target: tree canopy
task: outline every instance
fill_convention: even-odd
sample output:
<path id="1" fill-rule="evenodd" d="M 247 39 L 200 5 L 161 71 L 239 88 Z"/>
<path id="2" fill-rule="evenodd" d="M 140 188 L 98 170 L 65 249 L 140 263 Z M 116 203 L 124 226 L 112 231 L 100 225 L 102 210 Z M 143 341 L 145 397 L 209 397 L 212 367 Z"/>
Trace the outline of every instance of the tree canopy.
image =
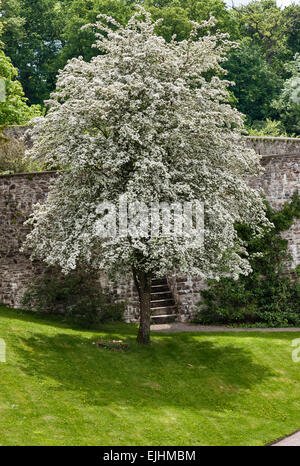
<path id="1" fill-rule="evenodd" d="M 72 59 L 60 73 L 55 91 L 48 102 L 49 110 L 46 116 L 35 119 L 32 134 L 33 146 L 29 153 L 35 161 L 44 153 L 47 166 L 59 166 L 66 169 L 56 180 L 45 203 L 37 206 L 30 221 L 33 227 L 26 244 L 33 249 L 33 256 L 41 257 L 50 265 L 58 264 L 66 273 L 80 265 L 116 273 L 132 273 L 139 292 L 141 311 L 140 342 L 149 343 L 150 313 L 150 283 L 153 276 L 184 273 L 213 276 L 246 274 L 251 270 L 235 229 L 236 222 L 244 222 L 256 234 L 265 221 L 263 198 L 245 182 L 247 177 L 259 171 L 259 156 L 242 139 L 243 120 L 239 112 L 228 104 L 228 82 L 218 77 L 227 53 L 233 45 L 223 33 L 202 35 L 200 24 L 194 23 L 189 39 L 168 42 L 154 32 L 159 23 L 153 23 L 150 14 L 143 9 L 136 12 L 125 27 L 106 15 L 92 27 L 96 30 L 96 46 L 102 53 L 86 61 L 81 57 Z M 186 229 L 182 232 L 175 229 L 182 205 L 186 202 L 204 205 L 204 227 L 195 233 L 192 227 L 196 214 L 191 216 L 191 227 L 184 215 Z M 124 221 L 118 217 L 118 234 L 101 235 L 121 200 L 128 203 L 129 229 L 122 233 Z M 165 231 L 158 221 L 166 217 L 164 204 L 172 205 L 173 219 Z M 156 230 L 150 229 L 145 212 L 151 212 L 151 224 Z M 203 27 L 214 24 L 210 19 Z"/>
<path id="2" fill-rule="evenodd" d="M 64 67 L 70 58 L 82 56 L 86 60 L 102 52 L 96 48 L 92 48 L 93 40 L 93 30 L 81 29 L 84 24 L 95 21 L 99 13 L 111 15 L 124 26 L 136 8 L 137 4 L 143 5 L 152 15 L 154 19 L 162 18 L 165 20 L 157 25 L 155 32 L 169 42 L 175 34 L 177 41 L 187 39 L 191 30 L 190 21 L 202 22 L 212 15 L 218 20 L 214 26 L 210 25 L 209 30 L 214 34 L 218 28 L 223 33 L 229 33 L 231 39 L 241 44 L 241 52 L 234 51 L 229 60 L 230 79 L 237 83 L 232 92 L 239 109 L 246 115 L 248 125 L 252 125 L 254 121 L 279 120 L 280 115 L 271 102 L 279 96 L 284 81 L 290 77 L 285 65 L 293 59 L 300 46 L 300 5 L 295 4 L 284 8 L 277 7 L 275 0 L 254 0 L 246 5 L 229 9 L 224 0 L 35 0 L 2 0 L 1 14 L 4 25 L 3 40 L 5 44 L 4 52 L 11 58 L 13 64 L 18 70 L 18 76 L 29 102 L 43 104 L 55 87 L 58 71 Z M 290 134 L 295 131 L 285 119 L 285 131 Z M 208 33 L 208 29 L 203 27 L 202 34 Z M 250 79 L 248 84 L 247 73 Z"/>
<path id="3" fill-rule="evenodd" d="M 60 2 L 55 0 L 37 0 L 33 2 L 30 0 L 1 0 L 1 11 L 4 28 L 2 39 L 4 43 L 4 51 L 11 58 L 13 65 L 18 69 L 18 76 L 23 86 L 26 96 L 31 104 L 43 103 L 44 99 L 49 97 L 49 93 L 55 86 L 57 70 L 55 62 L 58 52 L 63 45 L 61 35 L 64 23 L 63 10 L 64 2 Z"/>
<path id="4" fill-rule="evenodd" d="M 3 86 L 3 93 L 4 95 L 0 102 L 0 125 L 25 125 L 32 118 L 40 114 L 40 106 L 28 106 L 24 94 L 21 84 L 16 78 L 17 76 L 17 71 L 13 66 L 10 59 L 6 56 L 2 50 L 0 50 L 0 75 Z"/>
<path id="5" fill-rule="evenodd" d="M 11 59 L 4 53 L 3 49 L 4 45 L 2 41 L 0 41 L 0 88 L 1 92 L 0 97 L 0 126 L 19 124 L 26 124 L 31 118 L 40 114 L 40 106 L 28 106 L 21 83 L 17 78 L 18 76 L 18 71 L 13 65 Z M 0 36 L 3 31 L 3 26 L 0 21 Z"/>
<path id="6" fill-rule="evenodd" d="M 246 38 L 241 43 L 239 48 L 234 50 L 230 55 L 228 62 L 224 63 L 224 67 L 228 72 L 226 78 L 235 83 L 231 88 L 237 100 L 236 106 L 240 111 L 246 115 L 249 123 L 251 123 L 256 120 L 263 120 L 276 114 L 275 110 L 270 110 L 271 104 L 276 95 L 278 95 L 283 84 L 283 80 L 268 63 L 258 46 Z"/>
<path id="7" fill-rule="evenodd" d="M 290 74 L 292 76 L 285 81 L 279 99 L 274 100 L 273 103 L 274 108 L 278 110 L 280 115 L 281 120 L 285 126 L 295 133 L 295 135 L 300 135 L 300 54 L 296 54 L 294 60 L 286 65 L 286 69 Z"/>

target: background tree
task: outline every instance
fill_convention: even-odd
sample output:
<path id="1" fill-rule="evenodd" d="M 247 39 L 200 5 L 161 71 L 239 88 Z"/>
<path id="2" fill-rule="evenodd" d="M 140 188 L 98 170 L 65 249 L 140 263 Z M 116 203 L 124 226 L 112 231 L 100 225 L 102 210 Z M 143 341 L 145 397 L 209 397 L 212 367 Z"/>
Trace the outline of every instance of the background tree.
<path id="1" fill-rule="evenodd" d="M 289 133 L 295 133 L 296 135 L 300 135 L 300 54 L 296 54 L 295 59 L 290 63 L 286 65 L 287 72 L 290 73 L 291 77 L 285 81 L 282 91 L 278 99 L 274 100 L 273 103 L 274 108 L 279 112 L 281 120 Z"/>
<path id="2" fill-rule="evenodd" d="M 173 35 L 176 35 L 176 40 L 180 41 L 186 39 L 190 34 L 192 27 L 188 15 L 188 11 L 180 4 L 183 2 L 176 1 L 154 2 L 156 1 L 148 0 L 145 5 L 155 19 L 162 18 L 165 20 L 158 24 L 157 30 L 156 32 L 163 37 L 168 41 L 171 41 Z"/>
<path id="3" fill-rule="evenodd" d="M 61 36 L 63 45 L 58 55 L 56 62 L 56 66 L 57 70 L 64 67 L 68 59 L 75 57 L 82 56 L 85 60 L 89 60 L 94 56 L 101 52 L 97 49 L 92 47 L 94 40 L 94 33 L 92 29 L 80 29 L 84 24 L 95 22 L 98 14 L 103 13 L 112 16 L 122 24 L 126 24 L 132 13 L 133 7 L 127 4 L 126 0 L 73 0 L 67 4 L 64 10 L 64 28 Z"/>
<path id="4" fill-rule="evenodd" d="M 5 45 L 4 51 L 11 59 L 13 64 L 18 70 L 18 76 L 23 86 L 26 97 L 34 104 L 38 103 L 42 103 L 44 99 L 49 97 L 49 93 L 55 86 L 57 70 L 55 66 L 55 60 L 58 53 L 62 46 L 61 34 L 64 24 L 63 6 L 65 2 L 54 0 L 37 0 L 33 2 L 30 0 L 2 0 L 1 13 L 4 26 L 3 40 Z"/>
<path id="5" fill-rule="evenodd" d="M 213 15 L 216 19 L 216 25 L 209 28 L 213 32 L 217 29 L 229 33 L 232 38 L 236 38 L 238 33 L 238 23 L 227 8 L 224 0 L 164 0 L 160 1 L 152 0 L 145 0 L 144 4 L 145 8 L 151 12 L 154 19 L 162 18 L 165 20 L 158 25 L 156 32 L 169 42 L 174 34 L 175 34 L 178 41 L 188 38 L 192 27 L 190 21 L 195 21 L 199 23 L 210 18 Z M 204 27 L 201 34 L 205 34 L 207 32 Z"/>
<path id="6" fill-rule="evenodd" d="M 288 34 L 292 34 L 297 23 L 299 25 L 299 13 L 297 9 L 292 12 L 297 14 L 286 13 L 278 7 L 275 0 L 255 0 L 245 6 L 233 9 L 239 21 L 240 29 L 240 33 L 242 37 L 250 37 L 254 43 L 262 49 L 269 64 L 283 57 L 289 55 L 287 43 Z"/>
<path id="7" fill-rule="evenodd" d="M 0 40 L 0 70 L 1 88 L 0 115 L 0 126 L 16 124 L 26 124 L 31 118 L 40 114 L 40 108 L 36 106 L 29 107 L 27 104 L 27 99 L 25 98 L 21 83 L 16 79 L 18 74 L 9 57 L 6 56 L 3 50 L 4 44 L 2 40 Z M 3 29 L 3 25 L 0 21 L 0 36 L 2 35 Z"/>
<path id="8" fill-rule="evenodd" d="M 283 84 L 283 81 L 269 64 L 261 52 L 259 47 L 246 38 L 241 43 L 240 47 L 236 49 L 230 54 L 228 62 L 225 63 L 224 67 L 228 72 L 226 78 L 236 84 L 231 87 L 232 91 L 237 100 L 236 107 L 247 116 L 248 124 L 256 120 L 264 120 L 269 117 L 276 116 L 276 113 L 271 104 L 276 95 L 278 95 Z"/>
<path id="9" fill-rule="evenodd" d="M 275 0 L 255 0 L 246 5 L 235 8 L 231 11 L 239 25 L 239 38 L 241 45 L 241 49 L 233 52 L 228 64 L 229 78 L 236 82 L 233 92 L 238 101 L 237 108 L 247 115 L 247 125 L 254 125 L 257 129 L 261 122 L 262 126 L 269 126 L 266 119 L 270 120 L 279 119 L 279 115 L 272 103 L 279 95 L 284 80 L 289 76 L 284 65 L 291 60 L 297 50 L 297 45 L 300 40 L 300 6 L 292 5 L 283 9 L 277 7 Z M 283 125 L 278 121 L 279 127 Z"/>
<path id="10" fill-rule="evenodd" d="M 216 20 L 216 25 L 211 29 L 212 31 L 217 29 L 230 34 L 231 39 L 237 39 L 239 34 L 238 29 L 238 23 L 235 16 L 233 15 L 231 10 L 228 9 L 225 0 L 180 0 L 181 5 L 187 10 L 189 20 L 200 22 L 204 20 L 208 20 L 212 14 Z"/>
<path id="11" fill-rule="evenodd" d="M 47 163 L 67 168 L 55 181 L 45 204 L 37 205 L 30 221 L 33 227 L 25 245 L 33 249 L 33 257 L 41 257 L 50 265 L 58 264 L 66 273 L 80 265 L 116 273 L 133 273 L 140 300 L 140 322 L 138 341 L 147 344 L 150 340 L 150 290 L 152 277 L 173 273 L 206 274 L 216 276 L 229 273 L 235 276 L 249 272 L 248 260 L 242 256 L 243 244 L 239 242 L 234 226 L 237 221 L 248 224 L 254 233 L 259 231 L 258 223 L 265 221 L 263 202 L 259 194 L 248 186 L 245 178 L 259 170 L 259 156 L 242 141 L 240 134 L 243 124 L 240 114 L 228 104 L 227 82 L 216 77 L 205 79 L 213 68 L 219 74 L 230 44 L 224 34 L 208 35 L 195 40 L 200 25 L 195 25 L 190 40 L 168 43 L 154 33 L 157 23 L 152 25 L 151 16 L 143 10 L 133 16 L 125 28 L 106 17 L 103 23 L 110 21 L 115 31 L 101 23 L 93 26 L 99 29 L 96 46 L 104 53 L 86 62 L 81 58 L 71 60 L 60 74 L 56 90 L 49 103 L 50 109 L 46 116 L 36 119 L 32 132 L 33 144 L 30 154 L 35 161 L 44 153 Z M 205 243 L 203 248 L 201 235 L 165 233 L 158 232 L 154 238 L 141 223 L 142 235 L 131 234 L 102 237 L 98 231 L 106 226 L 107 218 L 98 208 L 101 201 L 118 202 L 120 196 L 135 205 L 138 210 L 154 201 L 173 203 L 196 200 L 205 203 Z"/>
<path id="12" fill-rule="evenodd" d="M 255 121 L 251 126 L 247 128 L 250 136 L 257 136 L 278 137 L 289 137 L 284 126 L 281 121 L 276 120 L 272 120 L 268 118 L 266 120 L 260 121 Z"/>
<path id="13" fill-rule="evenodd" d="M 287 39 L 286 43 L 289 51 L 288 59 L 292 59 L 296 53 L 300 51 L 300 4 L 294 4 L 287 7 L 283 10 L 284 17 L 285 16 L 288 22 L 293 24 L 293 27 L 288 29 L 287 33 Z"/>
<path id="14" fill-rule="evenodd" d="M 24 93 L 20 82 L 16 79 L 17 75 L 17 70 L 13 66 L 10 59 L 6 56 L 2 50 L 0 50 L 0 78 L 4 81 L 5 93 L 5 97 L 3 101 L 0 101 L 0 125 L 14 125 L 12 124 L 22 125 L 26 124 L 32 118 L 40 114 L 40 106 L 28 106 L 26 102 L 27 100 L 24 95 Z"/>

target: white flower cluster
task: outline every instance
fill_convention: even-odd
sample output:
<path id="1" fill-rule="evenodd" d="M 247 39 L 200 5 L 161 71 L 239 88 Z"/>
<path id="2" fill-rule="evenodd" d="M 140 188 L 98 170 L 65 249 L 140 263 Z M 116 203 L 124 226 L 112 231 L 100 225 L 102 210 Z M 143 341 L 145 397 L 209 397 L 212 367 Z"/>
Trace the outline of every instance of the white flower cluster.
<path id="1" fill-rule="evenodd" d="M 126 27 L 119 26 L 113 19 L 106 16 L 99 18 L 96 47 L 103 52 L 86 63 L 82 58 L 72 59 L 60 73 L 56 89 L 48 103 L 50 109 L 45 117 L 35 118 L 32 131 L 33 145 L 29 152 L 33 159 L 44 157 L 47 165 L 64 169 L 55 181 L 44 204 L 36 206 L 29 222 L 33 228 L 25 244 L 33 250 L 33 256 L 42 257 L 48 264 L 59 264 L 66 273 L 81 263 L 103 270 L 125 272 L 132 268 L 159 275 L 182 272 L 198 275 L 218 276 L 230 273 L 236 275 L 249 272 L 249 265 L 234 227 L 237 222 L 244 222 L 252 227 L 254 234 L 260 231 L 258 225 L 266 224 L 263 201 L 260 195 L 248 186 L 247 178 L 259 171 L 259 156 L 245 145 L 240 135 L 243 124 L 242 116 L 228 104 L 228 81 L 220 78 L 221 66 L 229 49 L 234 46 L 225 34 L 197 36 L 200 25 L 196 24 L 189 40 L 168 43 L 155 34 L 155 26 L 149 14 L 141 8 L 131 19 Z M 191 248 L 187 238 L 180 236 L 146 237 L 118 236 L 111 238 L 100 238 L 94 226 L 101 224 L 101 214 L 96 207 L 103 201 L 116 202 L 119 196 L 126 196 L 127 202 L 162 202 L 175 203 L 195 200 L 204 204 L 205 214 L 204 248 Z"/>

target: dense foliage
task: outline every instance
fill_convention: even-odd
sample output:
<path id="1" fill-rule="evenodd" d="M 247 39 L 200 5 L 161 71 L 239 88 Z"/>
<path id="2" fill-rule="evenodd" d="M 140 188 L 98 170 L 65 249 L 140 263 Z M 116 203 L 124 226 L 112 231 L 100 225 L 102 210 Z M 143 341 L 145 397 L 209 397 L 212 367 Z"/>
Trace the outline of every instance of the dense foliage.
<path id="1" fill-rule="evenodd" d="M 296 54 L 294 60 L 286 66 L 287 71 L 291 73 L 291 77 L 285 81 L 283 88 L 280 94 L 279 99 L 274 100 L 273 105 L 279 112 L 282 123 L 293 132 L 298 135 L 300 134 L 300 54 Z"/>
<path id="2" fill-rule="evenodd" d="M 0 128 L 4 125 L 12 125 L 16 124 L 20 125 L 25 124 L 32 118 L 40 114 L 40 106 L 36 105 L 30 107 L 27 103 L 27 99 L 24 94 L 22 86 L 18 79 L 18 71 L 13 64 L 10 58 L 4 53 L 4 44 L 2 40 L 0 40 Z M 0 36 L 3 36 L 3 24 L 0 17 Z"/>
<path id="3" fill-rule="evenodd" d="M 18 70 L 18 75 L 24 89 L 25 93 L 31 104 L 43 103 L 43 100 L 48 97 L 50 92 L 55 86 L 57 70 L 55 62 L 55 58 L 62 45 L 62 39 L 61 34 L 64 26 L 63 1 L 47 0 L 1 0 L 1 18 L 3 22 L 4 28 L 2 39 L 4 43 L 4 51 L 11 58 L 14 65 Z"/>
<path id="4" fill-rule="evenodd" d="M 276 71 L 268 64 L 267 60 L 261 52 L 259 46 L 252 43 L 248 38 L 241 42 L 240 47 L 232 52 L 229 60 L 224 66 L 228 73 L 225 77 L 235 83 L 230 88 L 237 100 L 236 105 L 239 111 L 247 115 L 248 123 L 252 125 L 256 121 L 263 121 L 268 118 L 276 116 L 276 112 L 270 107 L 273 101 L 280 91 L 283 81 Z"/>
<path id="5" fill-rule="evenodd" d="M 2 0 L 2 18 L 4 25 L 3 39 L 5 46 L 4 50 L 18 70 L 20 80 L 30 103 L 43 103 L 55 86 L 58 70 L 64 67 L 68 59 L 81 56 L 86 60 L 90 60 L 92 56 L 104 52 L 91 47 L 94 41 L 93 30 L 79 29 L 84 24 L 96 21 L 97 14 L 102 13 L 114 17 L 120 24 L 125 25 L 139 3 L 151 12 L 154 19 L 163 18 L 163 22 L 157 25 L 156 32 L 169 42 L 175 33 L 177 41 L 188 39 L 192 26 L 190 22 L 208 20 L 211 14 L 216 18 L 217 24 L 208 28 L 214 33 L 217 27 L 222 32 L 229 33 L 231 38 L 241 44 L 241 51 L 234 50 L 228 62 L 229 77 L 238 84 L 232 89 L 238 109 L 246 114 L 248 126 L 255 120 L 263 121 L 267 118 L 277 120 L 281 118 L 282 112 L 272 105 L 272 100 L 277 99 L 283 86 L 283 82 L 291 77 L 291 70 L 286 66 L 300 49 L 300 4 L 295 4 L 282 8 L 276 7 L 276 0 L 252 0 L 245 6 L 228 8 L 223 0 L 35 0 Z M 285 130 L 289 134 L 300 134 L 290 119 L 284 118 Z"/>
<path id="6" fill-rule="evenodd" d="M 30 119 L 41 114 L 39 105 L 28 106 L 24 94 L 20 81 L 16 79 L 17 75 L 17 71 L 10 60 L 1 49 L 0 52 L 0 77 L 3 83 L 3 97 L 0 101 L 0 125 L 26 124 Z"/>
<path id="7" fill-rule="evenodd" d="M 286 265 L 290 259 L 287 247 L 287 241 L 280 234 L 289 229 L 296 218 L 300 219 L 300 198 L 296 193 L 290 202 L 285 204 L 280 211 L 275 211 L 268 204 L 268 217 L 274 225 L 273 230 L 266 231 L 262 238 L 253 238 L 248 228 L 242 225 L 238 226 L 239 235 L 247 242 L 247 251 L 250 256 L 250 262 L 253 272 L 247 276 L 242 276 L 236 281 L 229 277 L 220 279 L 220 281 L 208 280 L 208 289 L 202 291 L 202 300 L 199 304 L 199 309 L 196 320 L 202 323 L 235 323 L 252 324 L 271 327 L 293 325 L 300 326 L 300 309 L 299 305 L 300 299 L 300 272 L 299 267 L 292 276 L 286 273 Z"/>

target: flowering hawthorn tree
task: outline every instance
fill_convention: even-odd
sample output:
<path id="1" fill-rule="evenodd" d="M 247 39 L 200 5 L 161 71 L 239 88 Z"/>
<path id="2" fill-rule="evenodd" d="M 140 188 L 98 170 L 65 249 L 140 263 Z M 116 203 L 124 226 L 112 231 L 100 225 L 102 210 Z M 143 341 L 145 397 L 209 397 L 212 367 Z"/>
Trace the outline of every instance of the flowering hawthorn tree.
<path id="1" fill-rule="evenodd" d="M 32 132 L 33 146 L 29 153 L 34 160 L 44 155 L 47 166 L 64 169 L 55 180 L 45 203 L 36 206 L 29 222 L 33 227 L 24 244 L 32 249 L 32 257 L 41 257 L 50 265 L 58 264 L 66 274 L 79 264 L 113 273 L 133 273 L 140 300 L 140 324 L 137 341 L 146 344 L 150 342 L 150 290 L 152 277 L 180 273 L 216 277 L 226 274 L 248 274 L 250 267 L 242 245 L 233 226 L 239 221 L 252 226 L 255 235 L 259 232 L 259 225 L 265 224 L 264 205 L 260 194 L 250 188 L 245 180 L 259 171 L 259 156 L 245 145 L 240 135 L 243 125 L 242 116 L 228 104 L 227 81 L 219 78 L 227 51 L 233 46 L 225 34 L 208 35 L 199 38 L 198 30 L 201 26 L 195 23 L 189 40 L 168 43 L 154 33 L 157 23 L 152 22 L 150 15 L 141 7 L 124 28 L 112 18 L 100 15 L 98 24 L 92 26 L 99 30 L 95 46 L 104 53 L 87 62 L 80 58 L 72 59 L 60 73 L 56 89 L 48 103 L 50 109 L 46 116 L 35 118 Z M 204 245 L 196 239 L 192 245 L 189 235 L 118 235 L 107 237 L 99 236 L 99 225 L 107 220 L 98 207 L 101 201 L 117 202 L 121 195 L 129 201 L 148 204 L 155 202 L 177 203 L 196 200 L 204 203 L 205 214 L 204 233 Z M 203 26 L 213 24 L 213 18 Z"/>

